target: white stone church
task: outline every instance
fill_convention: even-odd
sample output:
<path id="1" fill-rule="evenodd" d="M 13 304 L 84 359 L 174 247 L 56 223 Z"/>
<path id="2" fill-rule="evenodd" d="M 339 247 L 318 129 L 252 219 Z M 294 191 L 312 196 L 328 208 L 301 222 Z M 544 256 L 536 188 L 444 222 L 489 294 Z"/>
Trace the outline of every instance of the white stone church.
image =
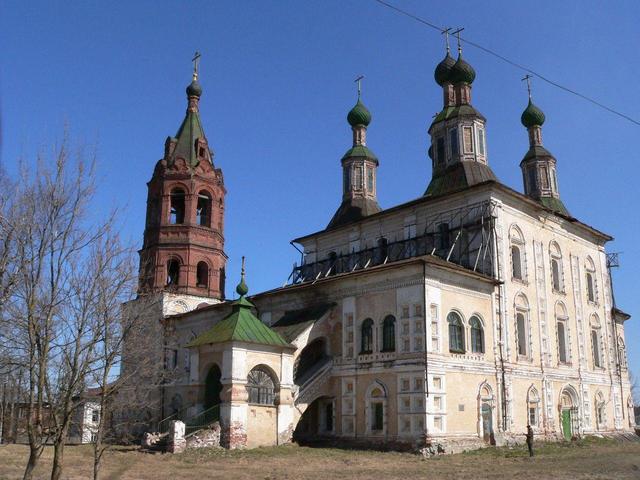
<path id="1" fill-rule="evenodd" d="M 366 135 L 372 116 L 360 99 L 347 116 L 354 142 L 341 159 L 344 186 L 341 204 L 325 229 L 293 240 L 303 253 L 286 286 L 248 296 L 251 274 L 239 282 L 237 301 L 224 300 L 224 184 L 221 170 L 216 168 L 199 117 L 200 86 L 196 75 L 187 90 L 188 112 L 175 138 L 170 137 L 149 185 L 148 215 L 141 261 L 140 297 L 125 307 L 135 310 L 150 304 L 145 354 L 154 356 L 171 378 L 158 385 L 154 403 L 147 413 L 149 428 L 162 428 L 171 419 L 182 419 L 192 431 L 219 421 L 222 445 L 229 448 L 321 441 L 400 448 L 430 444 L 479 446 L 521 437 L 529 423 L 539 438 L 570 439 L 593 433 L 628 433 L 635 426 L 627 363 L 624 324 L 630 317 L 614 305 L 606 244 L 612 237 L 573 217 L 560 199 L 557 161 L 541 141 L 545 115 L 530 100 L 522 115 L 524 155 L 521 164 L 524 193 L 500 183 L 491 169 L 485 119 L 470 103 L 475 72 L 458 51 L 457 61 L 448 53 L 434 73 L 443 94 L 443 107 L 429 128 L 432 177 L 424 195 L 383 210 L 376 199 L 378 158 L 368 146 Z M 136 359 L 126 356 L 122 372 L 132 371 Z"/>

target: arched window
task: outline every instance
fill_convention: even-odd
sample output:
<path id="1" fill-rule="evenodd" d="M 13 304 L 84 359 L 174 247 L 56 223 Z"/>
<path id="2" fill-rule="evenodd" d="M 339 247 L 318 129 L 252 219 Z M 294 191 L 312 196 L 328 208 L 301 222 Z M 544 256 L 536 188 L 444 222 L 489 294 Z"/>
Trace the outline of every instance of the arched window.
<path id="1" fill-rule="evenodd" d="M 484 353 L 485 349 L 484 344 L 484 335 L 483 328 L 482 324 L 480 320 L 477 316 L 472 316 L 469 321 L 470 330 L 471 334 L 471 348 L 472 352 L 477 353 Z"/>
<path id="2" fill-rule="evenodd" d="M 595 265 L 591 257 L 587 257 L 586 264 L 586 278 L 587 298 L 589 302 L 596 303 L 596 297 L 595 274 Z"/>
<path id="3" fill-rule="evenodd" d="M 516 296 L 514 306 L 515 304 L 515 321 L 517 349 L 518 356 L 525 357 L 531 357 L 529 337 L 529 305 L 528 300 L 524 294 L 521 293 Z"/>
<path id="4" fill-rule="evenodd" d="M 383 326 L 383 339 L 382 352 L 390 352 L 395 351 L 395 326 L 396 320 L 391 314 L 384 319 Z"/>
<path id="5" fill-rule="evenodd" d="M 620 368 L 625 369 L 627 368 L 627 364 L 626 349 L 625 344 L 622 338 L 619 335 L 618 340 L 618 350 L 619 362 Z"/>
<path id="6" fill-rule="evenodd" d="M 518 354 L 522 356 L 528 356 L 527 325 L 525 314 L 521 312 L 517 312 L 516 315 L 517 332 L 518 350 Z"/>
<path id="7" fill-rule="evenodd" d="M 249 399 L 249 403 L 265 405 L 274 405 L 275 397 L 275 383 L 271 375 L 266 370 L 259 367 L 256 367 L 250 371 L 247 377 L 247 383 L 246 387 L 248 392 Z"/>
<path id="8" fill-rule="evenodd" d="M 562 257 L 560 249 L 556 242 L 552 242 L 550 249 L 551 265 L 552 287 L 555 292 L 563 292 L 564 288 L 562 278 Z"/>
<path id="9" fill-rule="evenodd" d="M 368 354 L 372 353 L 373 349 L 373 320 L 369 318 L 364 320 L 361 327 L 361 354 Z"/>
<path id="10" fill-rule="evenodd" d="M 179 260 L 175 259 L 170 259 L 167 263 L 167 278 L 166 282 L 167 286 L 178 286 L 180 278 L 180 264 Z"/>
<path id="11" fill-rule="evenodd" d="M 183 224 L 185 215 L 185 192 L 180 188 L 176 188 L 171 191 L 170 198 L 170 224 Z"/>
<path id="12" fill-rule="evenodd" d="M 510 228 L 509 235 L 511 246 L 512 279 L 519 280 L 524 280 L 526 275 L 524 265 L 524 257 L 525 253 L 524 250 L 525 244 L 523 235 L 519 228 L 515 224 Z"/>
<path id="13" fill-rule="evenodd" d="M 540 401 L 538 393 L 535 387 L 531 386 L 528 392 L 527 397 L 527 421 L 529 426 L 535 427 L 539 427 L 539 411 Z"/>
<path id="14" fill-rule="evenodd" d="M 603 365 L 602 357 L 601 340 L 601 328 L 599 319 L 596 314 L 592 314 L 590 321 L 591 335 L 592 352 L 594 368 L 595 367 L 601 368 Z"/>
<path id="15" fill-rule="evenodd" d="M 465 353 L 464 334 L 464 326 L 461 318 L 459 314 L 455 312 L 450 312 L 447 317 L 447 319 L 449 326 L 449 350 L 453 353 Z"/>
<path id="16" fill-rule="evenodd" d="M 196 214 L 197 224 L 201 226 L 210 227 L 211 225 L 211 197 L 208 192 L 204 191 L 200 191 L 198 195 Z"/>
<path id="17" fill-rule="evenodd" d="M 567 330 L 567 323 L 568 317 L 564 305 L 560 303 L 556 303 L 556 320 L 557 332 L 558 354 L 558 359 L 559 363 L 568 363 L 568 348 L 567 341 L 568 337 Z"/>
<path id="18" fill-rule="evenodd" d="M 209 279 L 209 269 L 206 263 L 201 261 L 197 265 L 197 269 L 196 273 L 197 279 L 197 287 L 204 288 L 208 287 Z"/>

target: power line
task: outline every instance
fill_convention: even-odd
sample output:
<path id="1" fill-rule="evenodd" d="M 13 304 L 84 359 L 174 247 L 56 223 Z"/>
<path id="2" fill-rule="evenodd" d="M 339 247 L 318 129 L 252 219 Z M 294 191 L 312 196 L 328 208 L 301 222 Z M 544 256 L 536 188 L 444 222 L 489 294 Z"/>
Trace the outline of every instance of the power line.
<path id="1" fill-rule="evenodd" d="M 640 126 L 640 121 L 637 120 L 608 106 L 603 104 L 588 96 L 560 84 L 526 66 L 520 64 L 505 57 L 490 49 L 461 36 L 460 40 L 467 44 L 480 50 L 514 67 L 524 71 L 555 87 L 589 102 L 636 125 Z M 399 8 L 383 0 L 372 0 L 379 4 L 429 27 L 436 30 L 441 33 L 445 33 L 447 29 L 439 26 L 409 12 Z"/>

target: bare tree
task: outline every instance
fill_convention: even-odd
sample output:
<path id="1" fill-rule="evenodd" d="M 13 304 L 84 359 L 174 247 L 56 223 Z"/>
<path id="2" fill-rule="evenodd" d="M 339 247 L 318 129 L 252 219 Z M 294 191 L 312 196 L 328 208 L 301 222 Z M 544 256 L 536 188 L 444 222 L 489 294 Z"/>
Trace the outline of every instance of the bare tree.
<path id="1" fill-rule="evenodd" d="M 47 440 L 52 439 L 58 444 L 65 434 L 65 416 L 69 408 L 67 397 L 77 391 L 83 383 L 81 368 L 74 364 L 73 355 L 69 356 L 69 346 L 74 345 L 78 351 L 78 364 L 82 359 L 82 347 L 83 337 L 74 344 L 70 342 L 74 327 L 84 333 L 84 327 L 64 321 L 70 302 L 77 294 L 74 290 L 74 268 L 95 242 L 103 236 L 108 229 L 111 220 L 89 224 L 87 208 L 93 197 L 94 189 L 93 161 L 85 162 L 83 150 L 79 150 L 73 159 L 66 138 L 54 151 L 52 163 L 40 155 L 35 169 L 24 169 L 13 204 L 14 217 L 19 219 L 19 236 L 15 248 L 15 270 L 18 274 L 14 290 L 6 301 L 3 313 L 8 321 L 3 324 L 3 345 L 10 351 L 15 362 L 21 363 L 26 374 L 27 386 L 26 398 L 27 408 L 26 428 L 30 452 L 24 475 L 24 479 L 30 479 Z M 62 466 L 62 451 L 56 447 L 52 477 L 59 478 Z"/>

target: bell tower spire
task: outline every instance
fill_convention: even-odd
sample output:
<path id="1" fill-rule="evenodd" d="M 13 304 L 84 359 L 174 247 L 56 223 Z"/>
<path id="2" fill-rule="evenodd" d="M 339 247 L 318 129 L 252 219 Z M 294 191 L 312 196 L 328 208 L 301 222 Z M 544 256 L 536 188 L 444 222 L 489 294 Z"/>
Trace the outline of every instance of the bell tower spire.
<path id="1" fill-rule="evenodd" d="M 157 162 L 151 179 L 148 184 L 147 213 L 143 247 L 140 251 L 139 294 L 166 291 L 174 293 L 212 299 L 224 299 L 226 256 L 224 252 L 224 202 L 226 193 L 221 169 L 215 167 L 213 163 L 213 153 L 209 147 L 200 118 L 199 103 L 203 90 L 198 80 L 200 54 L 196 52 L 193 59 L 192 82 L 186 87 L 187 107 L 185 117 L 175 136 L 167 138 L 163 158 Z"/>
<path id="2" fill-rule="evenodd" d="M 365 77 L 361 75 L 354 80 L 357 84 L 357 103 L 348 113 L 347 120 L 351 127 L 353 136 L 353 145 L 345 154 L 341 160 L 343 172 L 343 190 L 342 203 L 326 228 L 331 228 L 358 220 L 381 210 L 376 198 L 377 168 L 379 163 L 377 157 L 366 145 L 366 132 L 372 118 L 371 114 L 361 100 L 361 82 Z"/>
<path id="3" fill-rule="evenodd" d="M 542 127 L 546 118 L 543 112 L 532 102 L 531 85 L 531 76 L 527 75 L 522 80 L 527 82 L 528 98 L 528 104 L 521 116 L 521 122 L 528 131 L 529 141 L 529 149 L 520 164 L 523 176 L 525 194 L 538 201 L 551 210 L 568 216 L 570 215 L 560 198 L 558 188 L 556 158 L 543 146 L 542 137 Z"/>

